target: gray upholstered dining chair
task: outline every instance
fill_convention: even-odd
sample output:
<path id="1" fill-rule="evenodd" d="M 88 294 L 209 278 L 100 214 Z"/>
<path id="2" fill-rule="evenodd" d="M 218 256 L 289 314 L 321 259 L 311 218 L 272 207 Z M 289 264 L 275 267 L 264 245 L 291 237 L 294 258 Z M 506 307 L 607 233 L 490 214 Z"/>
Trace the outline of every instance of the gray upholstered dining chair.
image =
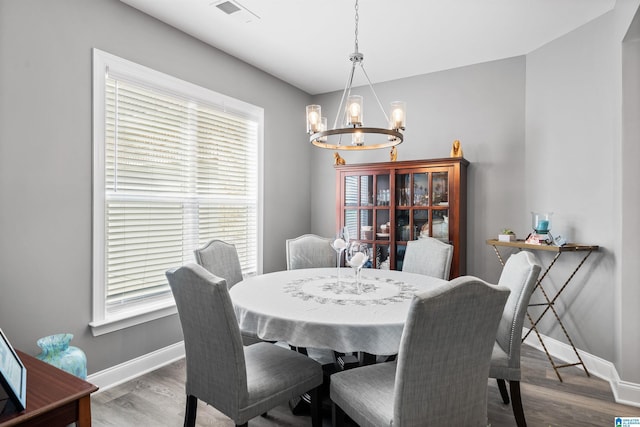
<path id="1" fill-rule="evenodd" d="M 337 267 L 337 255 L 331 244 L 333 240 L 313 234 L 305 234 L 298 237 L 286 240 L 286 250 L 287 270 L 310 268 Z M 331 363 L 336 363 L 336 353 L 325 349 L 320 349 L 299 347 L 295 347 L 298 351 L 311 357 L 324 365 Z"/>
<path id="2" fill-rule="evenodd" d="M 494 344 L 489 377 L 497 379 L 498 386 L 504 403 L 509 404 L 509 395 L 506 388 L 505 380 L 509 382 L 512 407 L 517 426 L 522 427 L 526 426 L 520 390 L 521 369 L 520 364 L 520 359 L 523 324 L 530 298 L 536 286 L 541 267 L 536 261 L 535 257 L 531 252 L 522 251 L 509 257 L 500 276 L 498 284 L 510 288 L 511 292 L 498 327 L 496 343 Z"/>
<path id="3" fill-rule="evenodd" d="M 431 237 L 427 237 L 411 241 L 408 240 L 402 267 L 402 271 L 421 274 L 441 278 L 445 280 L 449 280 L 451 266 L 453 255 L 453 246 Z"/>
<path id="4" fill-rule="evenodd" d="M 219 277 L 224 278 L 229 288 L 233 287 L 237 283 L 243 280 L 242 270 L 236 247 L 232 244 L 223 241 L 218 239 L 213 239 L 201 248 L 194 250 L 196 262 L 211 273 Z M 255 334 L 243 331 L 241 331 L 243 344 L 248 346 L 263 341 Z"/>
<path id="5" fill-rule="evenodd" d="M 509 291 L 507 287 L 491 285 L 475 277 L 462 276 L 434 289 L 416 294 L 412 301 L 402 335 L 397 361 L 359 367 L 331 375 L 330 393 L 334 412 L 334 427 L 343 425 L 345 413 L 361 426 L 442 426 L 456 425 L 468 427 L 487 426 L 487 383 L 492 349 L 498 325 Z"/>
<path id="6" fill-rule="evenodd" d="M 216 239 L 209 241 L 205 246 L 194 251 L 196 262 L 215 275 L 225 279 L 229 288 L 230 288 L 243 279 L 241 266 L 236 247 L 232 244 Z"/>
<path id="7" fill-rule="evenodd" d="M 262 414 L 279 405 L 285 404 L 291 399 L 307 392 L 311 394 L 312 426 L 318 427 L 322 425 L 319 389 L 323 381 L 323 372 L 320 364 L 305 356 L 282 347 L 266 343 L 259 343 L 245 348 L 242 344 L 240 332 L 226 282 L 223 278 L 216 277 L 199 265 L 191 263 L 166 273 L 176 303 L 184 337 L 186 357 L 186 400 L 185 426 L 195 426 L 198 399 L 214 407 L 233 420 L 237 426 L 247 426 L 248 420 Z"/>
<path id="8" fill-rule="evenodd" d="M 336 267 L 337 259 L 336 253 L 331 246 L 332 239 L 323 237 L 313 234 L 306 234 L 298 237 L 286 240 L 286 250 L 287 268 L 288 270 L 308 268 L 327 267 Z"/>

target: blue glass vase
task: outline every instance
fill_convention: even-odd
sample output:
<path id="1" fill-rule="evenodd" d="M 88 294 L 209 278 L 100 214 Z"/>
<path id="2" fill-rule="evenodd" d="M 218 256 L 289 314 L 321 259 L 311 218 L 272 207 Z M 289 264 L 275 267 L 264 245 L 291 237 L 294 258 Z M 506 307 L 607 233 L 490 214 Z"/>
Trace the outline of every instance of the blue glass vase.
<path id="1" fill-rule="evenodd" d="M 42 352 L 36 356 L 36 358 L 59 368 L 85 380 L 87 375 L 86 362 L 86 355 L 79 347 L 69 346 L 74 334 L 66 333 L 48 336 L 38 339 L 37 345 L 41 348 Z"/>

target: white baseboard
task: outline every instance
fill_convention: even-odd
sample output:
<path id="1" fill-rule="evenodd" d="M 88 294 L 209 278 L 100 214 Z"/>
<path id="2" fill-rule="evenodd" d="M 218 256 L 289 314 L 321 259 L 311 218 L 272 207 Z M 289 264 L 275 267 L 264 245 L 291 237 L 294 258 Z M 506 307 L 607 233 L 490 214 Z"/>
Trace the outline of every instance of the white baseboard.
<path id="1" fill-rule="evenodd" d="M 87 380 L 100 388 L 98 393 L 130 380 L 185 357 L 184 342 L 180 342 L 88 376 Z M 615 399 L 617 403 L 633 406 L 640 407 L 640 384 L 633 383 L 621 380 L 615 366 L 610 362 L 580 350 L 578 351 L 590 374 L 608 381 L 610 385 Z M 571 346 L 549 337 L 542 335 L 545 345 L 553 357 L 568 363 L 574 363 L 576 358 Z M 530 334 L 525 343 L 539 350 L 544 351 L 535 334 Z M 524 333 L 529 331 L 524 327 Z"/>
<path id="2" fill-rule="evenodd" d="M 123 363 L 92 374 L 87 377 L 87 381 L 99 387 L 98 393 L 105 391 L 111 388 L 166 365 L 183 358 L 185 354 L 184 342 L 180 342 L 160 349 Z"/>
<path id="3" fill-rule="evenodd" d="M 638 407 L 640 407 L 640 384 L 633 383 L 621 380 L 617 371 L 613 363 L 578 349 L 580 356 L 590 374 L 605 380 L 609 382 L 616 402 L 622 404 Z M 571 346 L 555 339 L 541 334 L 548 351 L 553 357 L 568 363 L 573 363 L 577 362 L 575 354 Z M 545 351 L 540 343 L 535 334 L 530 334 L 526 339 L 525 343 L 541 351 Z M 528 332 L 528 328 L 523 328 L 524 335 Z"/>

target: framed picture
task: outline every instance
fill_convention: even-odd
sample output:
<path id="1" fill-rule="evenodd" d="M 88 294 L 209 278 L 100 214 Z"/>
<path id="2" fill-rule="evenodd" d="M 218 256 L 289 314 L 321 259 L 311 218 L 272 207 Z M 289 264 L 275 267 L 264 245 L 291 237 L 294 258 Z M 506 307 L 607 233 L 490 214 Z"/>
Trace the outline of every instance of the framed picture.
<path id="1" fill-rule="evenodd" d="M 26 407 L 26 368 L 11 345 L 1 329 L 0 330 L 0 386 L 3 390 L 12 406 L 18 412 L 23 411 Z M 6 411 L 10 405 L 6 405 L 4 409 Z M 0 401 L 0 408 L 4 406 Z"/>

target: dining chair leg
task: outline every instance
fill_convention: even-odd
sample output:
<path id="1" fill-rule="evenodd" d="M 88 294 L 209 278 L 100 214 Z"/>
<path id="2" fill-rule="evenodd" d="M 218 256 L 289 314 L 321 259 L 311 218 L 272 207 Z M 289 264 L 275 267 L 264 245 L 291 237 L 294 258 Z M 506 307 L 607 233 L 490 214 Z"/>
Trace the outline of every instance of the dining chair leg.
<path id="1" fill-rule="evenodd" d="M 335 427 L 344 427 L 345 419 L 345 414 L 344 412 L 339 406 L 332 402 L 332 426 Z"/>
<path id="2" fill-rule="evenodd" d="M 526 427 L 526 422 L 523 409 L 521 397 L 520 386 L 520 381 L 510 381 L 510 389 L 512 405 L 514 416 L 518 427 Z"/>
<path id="3" fill-rule="evenodd" d="M 506 384 L 504 379 L 496 379 L 500 393 L 501 396 L 504 403 L 504 404 L 508 404 L 510 403 L 509 396 L 507 391 Z"/>
<path id="4" fill-rule="evenodd" d="M 295 351 L 302 354 L 306 356 L 308 356 L 308 351 L 306 347 L 301 347 L 289 345 L 291 350 Z"/>
<path id="5" fill-rule="evenodd" d="M 196 416 L 197 410 L 197 398 L 192 395 L 187 395 L 186 404 L 185 414 L 184 427 L 195 427 Z"/>
<path id="6" fill-rule="evenodd" d="M 320 391 L 321 387 L 320 385 L 309 392 L 310 397 L 311 415 L 312 423 L 312 427 L 322 427 L 322 399 Z"/>

